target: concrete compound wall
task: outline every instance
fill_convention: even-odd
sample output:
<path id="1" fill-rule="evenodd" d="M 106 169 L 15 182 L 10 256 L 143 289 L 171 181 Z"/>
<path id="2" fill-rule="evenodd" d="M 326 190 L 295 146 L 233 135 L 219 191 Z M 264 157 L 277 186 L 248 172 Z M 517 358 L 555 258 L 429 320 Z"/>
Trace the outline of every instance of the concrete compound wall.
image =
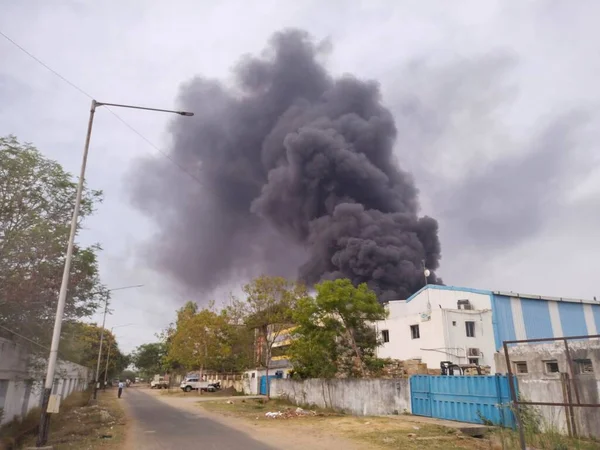
<path id="1" fill-rule="evenodd" d="M 410 392 L 408 379 L 368 379 L 364 380 L 356 379 L 335 379 L 331 380 L 321 379 L 294 380 L 286 379 L 272 379 L 271 384 L 271 396 L 275 398 L 284 398 L 298 405 L 312 405 L 324 408 L 329 408 L 359 416 L 400 414 L 406 411 L 410 411 Z"/>
<path id="2" fill-rule="evenodd" d="M 24 416 L 32 409 L 41 405 L 43 387 L 44 371 L 39 369 L 45 369 L 46 363 L 42 360 L 34 360 L 27 349 L 7 339 L 0 338 L 0 407 L 2 414 L 0 425 L 4 424 L 18 417 Z M 56 375 L 52 394 L 59 395 L 63 399 L 73 392 L 86 389 L 91 378 L 91 372 L 88 368 L 66 361 L 58 361 Z"/>
<path id="3" fill-rule="evenodd" d="M 527 364 L 527 374 L 515 374 L 517 379 L 519 392 L 523 399 L 529 401 L 561 403 L 567 402 L 566 389 L 567 383 L 565 379 L 567 373 L 570 379 L 571 374 L 563 342 L 558 342 L 553 344 L 523 345 L 512 346 L 509 350 L 509 354 L 514 374 L 517 362 L 523 362 Z M 574 374 L 570 383 L 572 403 L 576 403 L 575 384 L 578 390 L 580 403 L 595 404 L 600 404 L 600 343 L 597 339 L 584 341 L 569 341 L 570 354 L 573 361 Z M 600 408 L 580 407 L 573 407 L 577 433 L 581 436 L 600 438 Z M 543 428 L 557 430 L 563 434 L 568 434 L 566 408 L 561 406 L 534 406 L 535 410 L 541 415 Z M 583 359 L 591 360 L 593 373 L 579 373 L 577 361 Z M 496 354 L 496 364 L 499 371 L 505 374 L 506 368 L 504 352 Z M 549 373 L 545 364 L 550 361 L 558 363 L 559 373 Z"/>

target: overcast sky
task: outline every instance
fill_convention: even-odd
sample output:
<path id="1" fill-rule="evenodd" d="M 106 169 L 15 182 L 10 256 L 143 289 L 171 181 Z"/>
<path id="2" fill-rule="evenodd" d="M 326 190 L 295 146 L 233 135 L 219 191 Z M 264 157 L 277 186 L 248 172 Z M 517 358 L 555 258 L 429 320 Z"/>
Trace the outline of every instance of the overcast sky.
<path id="1" fill-rule="evenodd" d="M 414 173 L 425 213 L 439 219 L 443 255 L 439 273 L 446 284 L 568 297 L 600 298 L 597 284 L 600 213 L 600 166 L 598 105 L 600 101 L 600 55 L 598 51 L 600 4 L 596 1 L 376 1 L 284 1 L 108 0 L 97 2 L 78 0 L 0 0 L 0 30 L 97 100 L 168 108 L 173 107 L 180 84 L 197 75 L 226 80 L 242 54 L 260 53 L 272 33 L 287 27 L 302 27 L 318 39 L 330 38 L 333 46 L 326 64 L 333 74 L 351 73 L 360 78 L 379 80 L 386 105 L 394 112 L 399 132 L 397 154 L 400 165 Z M 137 157 L 164 155 L 106 112 L 99 109 L 94 127 L 87 174 L 88 186 L 105 191 L 105 199 L 79 239 L 85 243 L 99 242 L 104 249 L 99 258 L 103 282 L 110 288 L 142 283 L 145 287 L 114 293 L 108 327 L 132 323 L 115 331 L 126 352 L 151 339 L 174 318 L 174 310 L 189 299 L 201 302 L 209 299 L 183 296 L 162 274 L 153 272 L 139 256 L 139 246 L 153 234 L 153 224 L 130 205 L 126 176 Z M 0 37 L 0 135 L 15 134 L 20 140 L 34 143 L 41 151 L 75 174 L 78 170 L 91 100 Z M 122 110 L 116 112 L 158 148 L 169 149 L 168 115 Z M 244 281 L 239 279 L 213 295 L 218 302 Z"/>

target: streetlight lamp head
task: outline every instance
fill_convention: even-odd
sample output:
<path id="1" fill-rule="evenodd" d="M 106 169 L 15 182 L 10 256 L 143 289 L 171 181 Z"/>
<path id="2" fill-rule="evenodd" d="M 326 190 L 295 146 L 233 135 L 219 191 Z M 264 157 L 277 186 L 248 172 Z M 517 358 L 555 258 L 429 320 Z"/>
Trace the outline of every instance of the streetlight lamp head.
<path id="1" fill-rule="evenodd" d="M 194 116 L 194 113 L 192 112 L 180 111 L 179 114 L 183 116 L 190 116 L 188 117 Z"/>

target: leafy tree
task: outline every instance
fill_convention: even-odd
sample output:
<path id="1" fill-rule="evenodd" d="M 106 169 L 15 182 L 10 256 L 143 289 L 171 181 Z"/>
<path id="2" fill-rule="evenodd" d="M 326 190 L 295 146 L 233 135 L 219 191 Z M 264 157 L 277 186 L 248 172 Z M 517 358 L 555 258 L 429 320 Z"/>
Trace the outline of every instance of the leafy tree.
<path id="1" fill-rule="evenodd" d="M 306 297 L 299 301 L 293 316 L 294 321 L 297 325 L 290 351 L 295 370 L 301 377 L 330 378 L 336 376 L 367 376 L 369 368 L 376 366 L 375 348 L 379 345 L 372 323 L 386 318 L 387 314 L 384 308 L 377 300 L 376 294 L 364 283 L 355 288 L 349 279 L 340 279 L 333 281 L 324 281 L 316 286 L 316 298 Z"/>
<path id="2" fill-rule="evenodd" d="M 64 255 L 67 244 L 76 191 L 76 184 L 57 162 L 45 158 L 33 145 L 20 143 L 14 136 L 0 137 L 0 321 L 4 326 L 46 345 L 50 340 L 64 264 Z M 99 281 L 97 254 L 100 249 L 98 245 L 84 247 L 75 244 L 65 312 L 66 320 L 75 320 L 92 314 L 100 302 L 107 298 L 108 292 Z M 80 223 L 94 211 L 94 207 L 102 198 L 101 192 L 86 190 L 83 195 L 80 213 Z"/>
<path id="3" fill-rule="evenodd" d="M 245 300 L 235 299 L 231 307 L 232 315 L 242 318 L 247 328 L 256 330 L 259 346 L 259 363 L 266 368 L 266 374 L 268 378 L 273 346 L 278 338 L 293 322 L 293 311 L 299 301 L 307 296 L 307 289 L 303 284 L 291 281 L 281 277 L 260 276 L 242 288 L 246 297 Z M 267 383 L 267 397 L 269 394 L 269 383 Z"/>
<path id="4" fill-rule="evenodd" d="M 169 349 L 169 356 L 171 360 L 178 361 L 186 370 L 198 369 L 202 372 L 207 369 L 216 369 L 219 365 L 219 360 L 231 356 L 231 347 L 227 341 L 227 319 L 225 314 L 219 314 L 211 309 L 203 309 L 179 322 L 172 337 Z"/>
<path id="5" fill-rule="evenodd" d="M 177 320 L 161 336 L 164 343 L 165 353 L 163 360 L 166 368 L 173 370 L 183 369 L 187 371 L 192 370 L 211 370 L 223 372 L 244 370 L 252 362 L 253 336 L 253 331 L 247 328 L 231 315 L 229 310 L 216 311 L 212 302 L 207 308 L 199 309 L 197 304 L 189 302 L 177 311 Z"/>
<path id="6" fill-rule="evenodd" d="M 131 356 L 131 361 L 139 371 L 147 377 L 162 373 L 165 369 L 165 359 L 167 351 L 165 343 L 160 342 L 150 343 L 138 346 Z"/>
<path id="7" fill-rule="evenodd" d="M 63 330 L 59 348 L 60 357 L 92 369 L 95 375 L 99 350 L 100 341 L 100 337 L 102 329 L 98 325 L 72 321 L 63 324 Z M 100 380 L 103 380 L 106 367 L 106 359 L 109 358 L 109 362 L 107 375 L 109 379 L 117 375 L 127 368 L 130 362 L 129 358 L 120 351 L 116 338 L 110 331 L 105 329 L 104 334 L 103 345 L 100 368 Z"/>

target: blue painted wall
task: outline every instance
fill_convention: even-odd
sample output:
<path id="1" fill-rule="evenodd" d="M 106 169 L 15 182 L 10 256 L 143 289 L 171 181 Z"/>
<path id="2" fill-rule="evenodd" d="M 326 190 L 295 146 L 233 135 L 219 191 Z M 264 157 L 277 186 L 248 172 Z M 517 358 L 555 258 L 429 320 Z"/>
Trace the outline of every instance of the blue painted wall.
<path id="1" fill-rule="evenodd" d="M 583 304 L 573 303 L 559 302 L 558 306 L 562 328 L 564 336 L 574 336 L 587 334 L 587 327 L 585 321 L 585 317 L 583 308 Z"/>
<path id="2" fill-rule="evenodd" d="M 600 305 L 593 305 L 592 308 L 595 320 L 596 328 L 597 333 L 600 334 Z"/>
<path id="3" fill-rule="evenodd" d="M 499 350 L 502 346 L 503 341 L 516 340 L 516 337 L 514 324 L 509 297 L 493 294 L 492 295 L 492 305 L 493 321 L 495 325 L 494 335 L 495 339 L 496 349 Z"/>
<path id="4" fill-rule="evenodd" d="M 527 337 L 527 339 L 543 338 L 554 337 L 551 322 L 548 301 L 527 299 L 521 299 L 521 304 Z"/>

